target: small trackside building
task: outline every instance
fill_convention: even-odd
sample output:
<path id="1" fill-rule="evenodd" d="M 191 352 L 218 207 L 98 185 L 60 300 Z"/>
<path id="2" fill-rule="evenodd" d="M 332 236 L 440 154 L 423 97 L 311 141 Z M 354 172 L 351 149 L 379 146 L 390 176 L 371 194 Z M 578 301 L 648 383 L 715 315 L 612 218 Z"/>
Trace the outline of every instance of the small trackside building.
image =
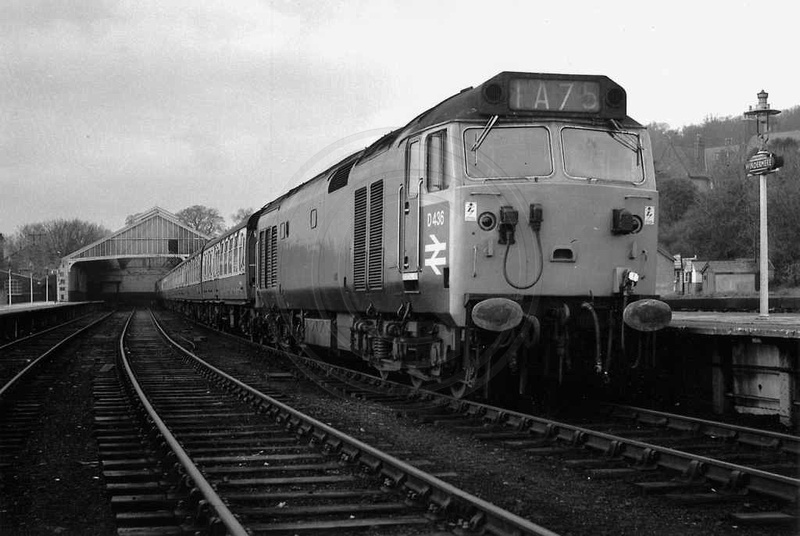
<path id="1" fill-rule="evenodd" d="M 58 301 L 101 301 L 135 303 L 148 303 L 155 298 L 155 283 L 171 269 L 203 246 L 209 237 L 187 226 L 171 213 L 157 206 L 138 215 L 132 223 L 109 236 L 95 242 L 63 258 L 58 273 Z"/>

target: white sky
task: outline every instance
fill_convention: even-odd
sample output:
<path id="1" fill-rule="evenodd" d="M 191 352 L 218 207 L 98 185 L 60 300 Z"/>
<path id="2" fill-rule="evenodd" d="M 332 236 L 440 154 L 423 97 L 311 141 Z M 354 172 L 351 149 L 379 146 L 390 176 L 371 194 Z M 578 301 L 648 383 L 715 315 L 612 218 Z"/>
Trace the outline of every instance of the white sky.
<path id="1" fill-rule="evenodd" d="M 660 1 L 661 8 L 644 1 L 375 0 L 3 0 L 0 14 L 0 232 L 11 234 L 21 225 L 58 218 L 79 218 L 117 230 L 127 217 L 157 205 L 174 212 L 197 203 L 217 208 L 228 221 L 237 208 L 258 207 L 352 151 L 357 150 L 463 88 L 477 85 L 503 70 L 607 75 L 628 90 L 628 114 L 641 123 L 662 122 L 674 128 L 701 123 L 708 115 L 723 117 L 741 114 L 765 88 L 773 108 L 784 109 L 800 104 L 796 4 L 792 1 Z"/>

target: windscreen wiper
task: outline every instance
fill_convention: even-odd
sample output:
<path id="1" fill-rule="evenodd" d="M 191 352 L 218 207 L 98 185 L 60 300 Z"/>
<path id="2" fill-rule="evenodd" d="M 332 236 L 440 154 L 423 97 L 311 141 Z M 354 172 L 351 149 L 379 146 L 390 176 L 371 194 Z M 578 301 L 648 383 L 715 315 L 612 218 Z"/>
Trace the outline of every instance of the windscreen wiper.
<path id="1" fill-rule="evenodd" d="M 497 121 L 499 117 L 498 115 L 492 115 L 483 130 L 469 151 L 476 152 L 485 140 L 485 139 Z"/>
<path id="2" fill-rule="evenodd" d="M 613 130 L 608 131 L 608 134 L 616 141 L 636 154 L 637 160 L 637 165 L 640 165 L 642 149 L 638 136 L 622 130 L 620 125 L 614 119 L 610 119 Z"/>

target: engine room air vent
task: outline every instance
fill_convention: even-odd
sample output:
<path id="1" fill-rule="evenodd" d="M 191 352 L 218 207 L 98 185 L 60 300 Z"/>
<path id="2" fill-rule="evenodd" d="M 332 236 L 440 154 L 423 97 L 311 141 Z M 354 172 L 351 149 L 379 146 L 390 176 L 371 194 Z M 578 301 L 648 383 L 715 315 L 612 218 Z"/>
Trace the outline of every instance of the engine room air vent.
<path id="1" fill-rule="evenodd" d="M 378 181 L 370 185 L 369 242 L 368 269 L 368 286 L 370 290 L 377 290 L 382 289 L 383 277 L 383 181 Z"/>
<path id="2" fill-rule="evenodd" d="M 328 188 L 328 193 L 331 193 L 347 185 L 350 172 L 356 161 L 351 162 L 347 163 L 337 169 L 330 177 Z"/>
<path id="3" fill-rule="evenodd" d="M 258 244 L 260 268 L 258 276 L 258 286 L 261 288 L 273 288 L 277 286 L 277 226 L 272 226 L 260 231 Z"/>
<path id="4" fill-rule="evenodd" d="M 354 231 L 353 254 L 353 282 L 355 291 L 378 290 L 383 289 L 383 181 L 376 181 L 368 187 L 362 187 L 354 192 Z"/>
<path id="5" fill-rule="evenodd" d="M 269 229 L 268 242 L 267 262 L 266 283 L 266 288 L 273 288 L 277 287 L 278 281 L 277 277 L 278 273 L 277 244 L 277 227 L 275 225 Z"/>
<path id="6" fill-rule="evenodd" d="M 265 284 L 266 248 L 266 237 L 267 231 L 262 229 L 259 233 L 258 247 L 259 257 L 258 255 L 259 265 L 257 285 L 260 288 L 264 288 Z"/>
<path id="7" fill-rule="evenodd" d="M 354 232 L 353 255 L 353 280 L 355 291 L 364 291 L 367 289 L 366 284 L 366 266 L 367 254 L 366 250 L 367 240 L 367 187 L 362 187 L 355 191 L 354 196 Z"/>

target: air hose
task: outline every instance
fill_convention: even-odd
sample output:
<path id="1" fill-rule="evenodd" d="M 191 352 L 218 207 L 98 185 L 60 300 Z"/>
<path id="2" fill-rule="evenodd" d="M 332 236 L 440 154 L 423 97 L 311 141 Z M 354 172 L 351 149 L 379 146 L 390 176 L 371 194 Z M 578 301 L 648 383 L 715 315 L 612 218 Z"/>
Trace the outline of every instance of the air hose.
<path id="1" fill-rule="evenodd" d="M 512 282 L 508 274 L 508 257 L 511 244 L 510 239 L 507 243 L 503 261 L 503 274 L 507 283 L 514 288 L 520 290 L 526 290 L 531 288 L 541 279 L 543 272 L 543 254 L 540 235 L 538 229 L 534 229 L 534 233 L 539 253 L 538 260 L 538 273 L 535 278 L 530 284 L 524 285 L 518 285 Z"/>

